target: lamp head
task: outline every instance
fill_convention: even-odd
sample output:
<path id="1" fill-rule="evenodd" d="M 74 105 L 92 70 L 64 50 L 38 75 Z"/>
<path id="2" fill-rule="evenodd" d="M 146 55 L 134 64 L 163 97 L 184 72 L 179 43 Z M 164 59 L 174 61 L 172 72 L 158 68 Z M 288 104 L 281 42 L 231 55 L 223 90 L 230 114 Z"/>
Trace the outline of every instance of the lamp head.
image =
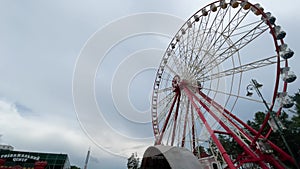
<path id="1" fill-rule="evenodd" d="M 253 94 L 253 92 L 247 91 L 246 97 L 247 96 L 251 97 Z"/>

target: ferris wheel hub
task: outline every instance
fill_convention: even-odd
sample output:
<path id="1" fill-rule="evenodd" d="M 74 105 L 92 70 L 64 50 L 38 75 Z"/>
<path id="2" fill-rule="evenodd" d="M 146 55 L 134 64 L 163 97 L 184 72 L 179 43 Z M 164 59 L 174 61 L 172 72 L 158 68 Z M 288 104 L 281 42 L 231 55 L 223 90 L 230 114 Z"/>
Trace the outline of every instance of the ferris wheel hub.
<path id="1" fill-rule="evenodd" d="M 181 84 L 181 79 L 179 75 L 175 75 L 173 78 L 172 83 L 173 90 L 174 92 L 178 90 L 179 90 L 180 82 Z"/>
<path id="2" fill-rule="evenodd" d="M 184 79 L 180 79 L 182 78 L 178 75 L 175 75 L 172 80 L 172 84 L 173 92 L 177 92 L 181 90 L 182 88 L 187 87 L 193 90 L 194 92 L 196 88 L 198 90 L 199 90 L 203 89 L 202 88 L 201 82 L 193 80 Z"/>

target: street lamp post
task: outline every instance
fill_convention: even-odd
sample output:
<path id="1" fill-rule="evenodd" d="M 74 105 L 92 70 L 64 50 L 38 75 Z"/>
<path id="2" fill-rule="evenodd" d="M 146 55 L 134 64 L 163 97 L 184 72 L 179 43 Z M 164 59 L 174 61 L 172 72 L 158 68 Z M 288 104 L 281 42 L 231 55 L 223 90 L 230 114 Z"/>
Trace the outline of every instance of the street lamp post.
<path id="1" fill-rule="evenodd" d="M 247 87 L 247 96 L 252 96 L 253 94 L 252 90 L 254 89 L 258 95 L 262 100 L 265 106 L 270 114 L 271 117 L 273 121 L 274 121 L 277 128 L 280 136 L 284 143 L 288 151 L 292 157 L 295 162 L 297 169 L 300 169 L 294 156 L 286 140 L 282 131 L 282 127 L 281 126 L 277 120 L 276 116 L 272 112 L 269 107 L 267 103 L 261 93 L 259 89 L 259 88 L 263 86 L 263 85 L 259 83 L 254 79 L 252 79 L 250 84 Z"/>

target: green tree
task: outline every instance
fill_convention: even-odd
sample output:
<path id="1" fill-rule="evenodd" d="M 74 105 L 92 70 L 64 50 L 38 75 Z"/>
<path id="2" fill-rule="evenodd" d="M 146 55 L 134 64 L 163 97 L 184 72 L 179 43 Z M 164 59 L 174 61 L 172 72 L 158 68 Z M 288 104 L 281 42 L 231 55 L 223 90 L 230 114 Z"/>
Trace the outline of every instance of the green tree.
<path id="1" fill-rule="evenodd" d="M 293 138 L 291 144 L 291 145 L 293 148 L 293 152 L 296 157 L 295 157 L 299 164 L 300 166 L 300 88 L 296 94 L 292 97 L 295 104 L 294 109 L 294 115 L 291 120 L 292 120 L 291 129 L 292 127 L 292 134 Z"/>
<path id="2" fill-rule="evenodd" d="M 295 94 L 292 98 L 293 98 L 295 104 L 294 109 L 294 110 L 290 111 L 294 113 L 294 116 L 292 118 L 293 124 L 292 124 L 295 129 L 299 132 L 300 130 L 300 88 L 299 91 L 296 93 Z"/>
<path id="3" fill-rule="evenodd" d="M 247 123 L 250 126 L 257 131 L 259 130 L 261 126 L 265 119 L 266 115 L 264 112 L 259 112 L 255 113 L 255 115 L 253 121 L 248 120 Z M 262 133 L 263 135 L 266 134 L 267 134 L 267 133 L 270 128 L 267 125 L 266 129 L 265 127 Z"/>
<path id="4" fill-rule="evenodd" d="M 219 135 L 219 137 L 218 137 L 221 143 L 225 149 L 228 154 L 229 155 L 235 159 L 236 159 L 238 155 L 242 153 L 243 150 L 242 149 L 235 140 L 231 137 L 227 135 Z"/>
<path id="5" fill-rule="evenodd" d="M 71 169 L 80 169 L 80 167 L 74 166 L 75 165 L 71 166 Z"/>

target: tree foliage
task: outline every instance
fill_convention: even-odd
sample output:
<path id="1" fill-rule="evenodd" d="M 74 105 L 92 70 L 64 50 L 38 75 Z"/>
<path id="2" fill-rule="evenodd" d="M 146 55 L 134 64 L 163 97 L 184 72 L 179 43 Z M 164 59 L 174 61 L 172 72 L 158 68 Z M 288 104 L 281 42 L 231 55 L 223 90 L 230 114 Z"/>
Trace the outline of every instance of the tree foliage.
<path id="1" fill-rule="evenodd" d="M 294 108 L 295 107 L 294 111 L 291 111 L 295 114 L 294 115 L 292 118 L 293 124 L 292 123 L 293 128 L 297 131 L 296 132 L 298 131 L 298 135 L 300 131 L 300 88 L 299 91 L 292 97 L 295 103 L 295 104 Z"/>
<path id="2" fill-rule="evenodd" d="M 73 165 L 72 167 L 71 165 L 71 169 L 80 169 L 80 167 L 76 166 Z"/>

